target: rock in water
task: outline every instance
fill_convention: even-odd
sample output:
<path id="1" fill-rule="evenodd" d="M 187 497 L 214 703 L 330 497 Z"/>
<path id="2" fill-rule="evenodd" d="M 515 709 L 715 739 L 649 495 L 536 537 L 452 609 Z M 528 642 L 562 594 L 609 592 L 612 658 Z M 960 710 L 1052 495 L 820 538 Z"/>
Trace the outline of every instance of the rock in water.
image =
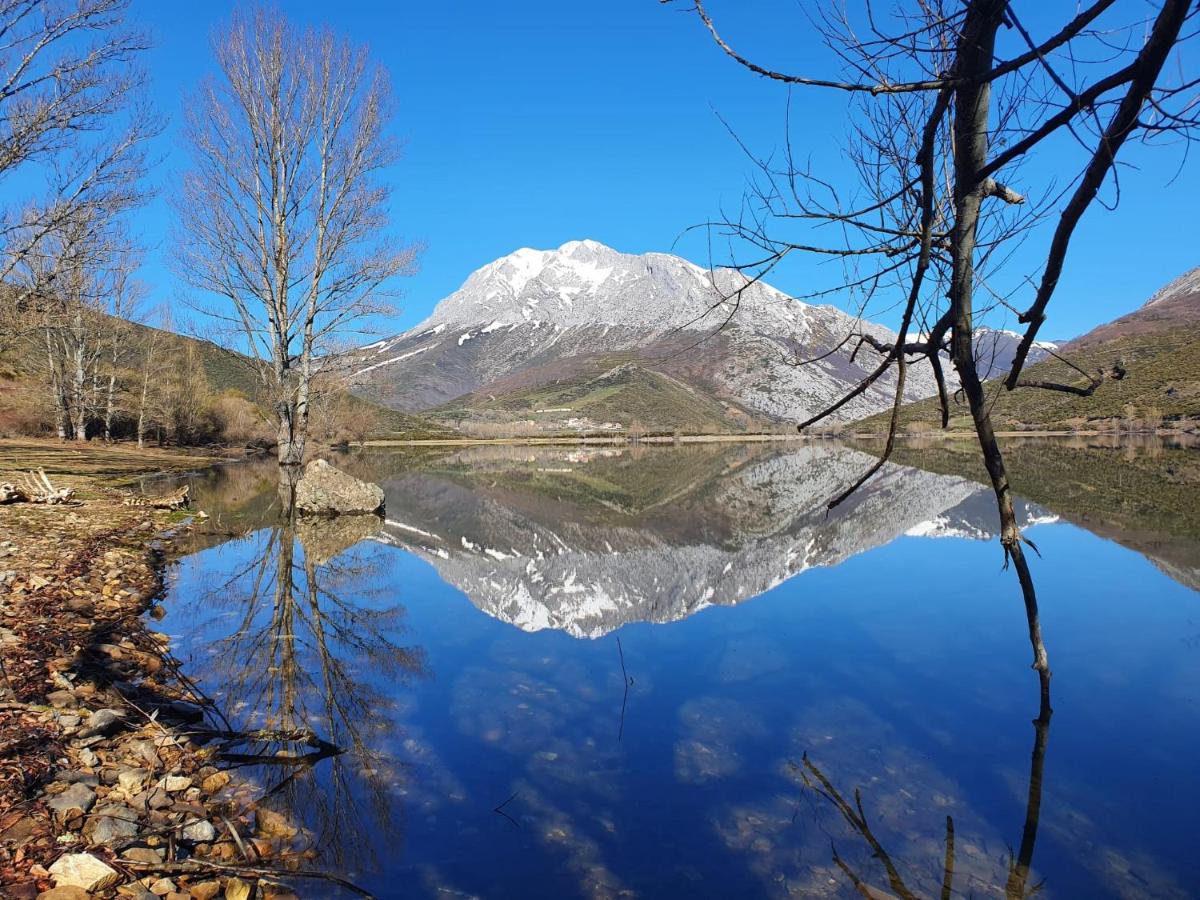
<path id="1" fill-rule="evenodd" d="M 296 507 L 302 513 L 323 515 L 353 513 L 373 513 L 383 509 L 385 500 L 384 491 L 379 486 L 362 481 L 342 472 L 323 460 L 318 459 L 308 463 L 296 489 Z"/>
<path id="2" fill-rule="evenodd" d="M 49 871 L 57 887 L 79 887 L 86 891 L 97 891 L 116 883 L 120 876 L 116 871 L 97 858 L 88 853 L 75 853 L 62 856 L 49 867 Z"/>

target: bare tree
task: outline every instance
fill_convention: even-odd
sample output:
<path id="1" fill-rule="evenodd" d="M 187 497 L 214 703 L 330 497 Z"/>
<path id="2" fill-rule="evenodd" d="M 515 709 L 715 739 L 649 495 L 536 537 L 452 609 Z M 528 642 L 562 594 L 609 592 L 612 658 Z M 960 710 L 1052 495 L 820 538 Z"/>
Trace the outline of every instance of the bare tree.
<path id="1" fill-rule="evenodd" d="M 139 375 L 136 428 L 137 447 L 144 448 L 147 431 L 152 421 L 152 403 L 158 380 L 164 369 L 164 333 L 157 328 L 149 328 L 139 348 L 141 359 Z"/>
<path id="2" fill-rule="evenodd" d="M 257 368 L 275 413 L 279 464 L 292 469 L 303 460 L 313 382 L 321 367 L 323 351 L 336 336 L 365 327 L 364 318 L 387 311 L 385 290 L 393 277 L 411 272 L 415 263 L 416 249 L 386 238 L 389 189 L 379 180 L 383 170 L 397 158 L 396 145 L 385 135 L 390 90 L 385 72 L 368 64 L 367 53 L 326 30 L 297 30 L 277 14 L 260 10 L 249 17 L 237 16 L 213 44 L 220 77 L 207 81 L 189 105 L 186 132 L 193 159 L 177 204 L 183 236 L 178 243 L 180 272 L 193 287 L 220 300 L 204 309 L 262 363 Z"/>
<path id="3" fill-rule="evenodd" d="M 808 13 L 838 64 L 838 72 L 810 76 L 782 72 L 749 60 L 728 41 L 700 0 L 688 3 L 723 52 L 758 76 L 795 87 L 839 92 L 849 99 L 851 131 L 845 154 L 858 174 L 857 187 L 837 186 L 795 161 L 790 140 L 783 163 L 757 158 L 758 177 L 740 212 L 711 224 L 752 261 L 734 265 L 754 282 L 791 254 L 809 253 L 845 261 L 844 281 L 824 293 L 842 292 L 865 309 L 874 302 L 900 311 L 899 335 L 891 344 L 856 330 L 842 345 L 880 353 L 878 364 L 840 400 L 799 426 L 802 430 L 830 417 L 888 373 L 896 374 L 889 433 L 880 461 L 829 505 L 835 507 L 882 467 L 894 448 L 907 368 L 919 360 L 933 368 L 946 428 L 952 387 L 943 366 L 947 357 L 969 408 L 999 509 L 1005 562 L 1015 567 L 1024 597 L 1036 671 L 1048 697 L 1050 668 L 1039 624 L 1037 598 L 1014 512 L 1011 488 L 990 415 L 992 399 L 980 378 L 974 334 L 981 316 L 998 307 L 1013 309 L 1026 330 L 1002 388 L 1034 387 L 1086 395 L 1125 372 L 1119 363 L 1102 372 L 1079 372 L 1087 383 L 1053 384 L 1023 379 L 1024 364 L 1055 293 L 1074 229 L 1106 183 L 1116 184 L 1116 157 L 1131 138 L 1179 137 L 1186 142 L 1196 124 L 1196 79 L 1167 62 L 1197 16 L 1194 0 L 1157 0 L 1148 18 L 1133 18 L 1113 0 L 1096 0 L 1061 18 L 1045 36 L 1035 37 L 1022 21 L 1017 4 L 1001 0 L 920 0 L 884 12 L 866 0 L 857 12 L 820 5 Z M 1022 163 L 1051 147 L 1078 166 L 1067 186 L 1036 185 Z M 1043 238 L 1042 223 L 1049 233 L 1038 273 L 1012 276 L 1010 262 L 1018 244 Z"/>
<path id="4" fill-rule="evenodd" d="M 129 280 L 137 258 L 122 227 L 107 217 L 122 214 L 123 208 L 108 209 L 82 209 L 42 237 L 15 268 L 11 284 L 25 296 L 27 323 L 36 323 L 36 338 L 59 437 L 86 441 L 90 424 L 103 421 L 106 440 L 110 437 L 119 368 L 129 353 L 128 324 L 118 317 L 132 313 L 133 289 Z"/>
<path id="5" fill-rule="evenodd" d="M 106 346 L 104 363 L 108 371 L 100 373 L 103 380 L 103 437 L 106 442 L 113 440 L 113 428 L 119 397 L 119 389 L 127 387 L 128 367 L 136 352 L 135 327 L 133 323 L 140 303 L 145 294 L 144 286 L 133 278 L 133 271 L 138 257 L 134 253 L 120 255 L 115 261 L 107 310 L 109 318 L 106 324 Z"/>
<path id="6" fill-rule="evenodd" d="M 129 0 L 0 0 L 0 115 L 5 125 L 0 131 L 0 182 L 12 202 L 0 212 L 0 281 L 5 281 L 41 242 L 81 215 L 91 216 L 96 206 L 111 208 L 124 202 L 137 181 L 129 176 L 131 166 L 140 175 L 145 162 L 140 150 L 145 139 L 158 130 L 159 124 L 137 97 L 144 77 L 134 64 L 148 43 L 144 35 L 124 24 Z M 23 311 L 30 297 L 18 293 L 8 313 Z"/>

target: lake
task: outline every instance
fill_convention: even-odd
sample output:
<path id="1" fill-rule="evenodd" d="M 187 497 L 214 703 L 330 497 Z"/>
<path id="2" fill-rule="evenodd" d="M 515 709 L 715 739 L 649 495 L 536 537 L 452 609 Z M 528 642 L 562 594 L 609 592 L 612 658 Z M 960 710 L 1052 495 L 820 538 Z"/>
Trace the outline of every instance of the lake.
<path id="1" fill-rule="evenodd" d="M 386 488 L 387 516 L 281 526 L 270 465 L 242 464 L 193 476 L 193 494 L 210 517 L 173 570 L 156 628 L 171 635 L 176 656 L 237 728 L 309 729 L 341 753 L 297 743 L 275 762 L 242 768 L 275 808 L 302 822 L 313 866 L 343 873 L 380 897 L 1020 897 L 1187 897 L 1200 893 L 1200 768 L 1200 453 L 1183 447 L 1077 441 L 1013 441 L 1010 454 L 1021 519 L 1041 556 L 1031 556 L 1052 670 L 1052 715 L 1041 707 L 1016 575 L 1004 570 L 992 500 L 970 446 L 910 446 L 848 502 L 827 515 L 824 504 L 874 460 L 862 449 L 827 442 L 634 448 L 485 447 L 340 455 L 333 463 Z"/>

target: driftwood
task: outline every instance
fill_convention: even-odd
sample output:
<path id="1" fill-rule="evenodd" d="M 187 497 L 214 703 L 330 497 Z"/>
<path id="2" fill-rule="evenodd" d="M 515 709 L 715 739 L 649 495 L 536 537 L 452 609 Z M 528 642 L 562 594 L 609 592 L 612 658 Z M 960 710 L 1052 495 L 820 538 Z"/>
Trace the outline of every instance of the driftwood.
<path id="1" fill-rule="evenodd" d="M 128 497 L 123 500 L 123 505 L 175 510 L 190 507 L 190 486 L 185 485 L 172 494 L 152 497 L 140 496 Z"/>
<path id="2" fill-rule="evenodd" d="M 28 502 L 33 503 L 42 503 L 51 505 L 66 503 L 74 497 L 74 488 L 56 488 L 41 467 L 36 473 L 30 472 L 23 474 L 19 485 L 8 482 L 0 484 L 0 503 Z"/>

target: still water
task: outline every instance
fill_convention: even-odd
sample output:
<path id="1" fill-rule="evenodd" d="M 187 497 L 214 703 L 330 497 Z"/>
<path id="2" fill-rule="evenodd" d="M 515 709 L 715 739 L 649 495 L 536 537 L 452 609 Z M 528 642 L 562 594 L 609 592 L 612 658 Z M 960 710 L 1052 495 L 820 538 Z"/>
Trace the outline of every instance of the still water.
<path id="1" fill-rule="evenodd" d="M 333 462 L 385 486 L 387 517 L 279 526 L 271 468 L 245 464 L 196 477 L 193 493 L 212 518 L 173 573 L 161 623 L 185 667 L 238 728 L 309 729 L 344 752 L 329 757 L 297 744 L 312 765 L 258 765 L 242 771 L 271 793 L 265 802 L 302 822 L 318 866 L 345 874 L 380 897 L 719 897 L 902 896 L 1186 897 L 1200 893 L 1200 593 L 1200 454 L 1181 448 L 1089 447 L 1082 443 L 1017 445 L 1012 454 L 1022 522 L 1042 555 L 1033 559 L 1053 677 L 1053 714 L 1041 711 L 1016 577 L 1003 569 L 992 507 L 968 452 L 912 448 L 844 506 L 827 515 L 823 504 L 873 461 L 860 450 L 831 444 L 614 449 L 502 448 L 348 455 Z"/>

